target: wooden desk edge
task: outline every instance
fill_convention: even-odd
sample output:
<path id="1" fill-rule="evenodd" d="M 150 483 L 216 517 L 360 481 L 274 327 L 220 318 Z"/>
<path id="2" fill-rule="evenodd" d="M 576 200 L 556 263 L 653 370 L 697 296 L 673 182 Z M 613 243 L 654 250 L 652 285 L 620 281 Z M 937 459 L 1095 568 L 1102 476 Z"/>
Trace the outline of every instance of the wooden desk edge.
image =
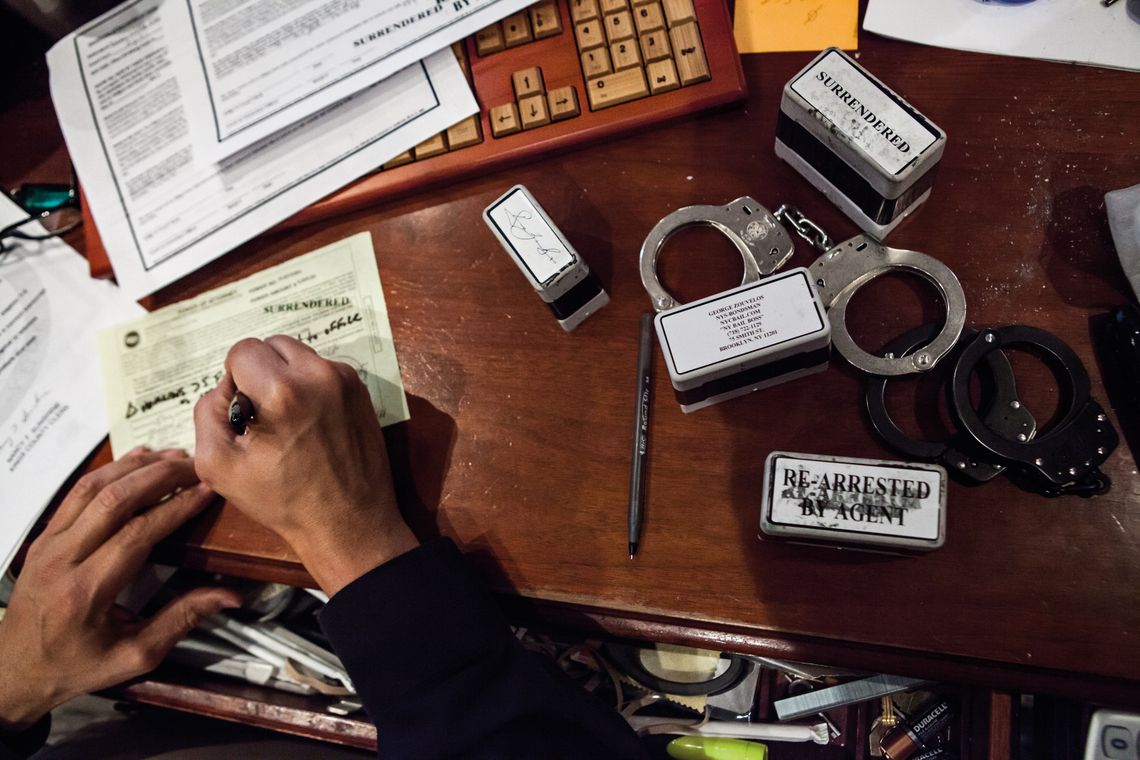
<path id="1" fill-rule="evenodd" d="M 906 675 L 1020 693 L 1041 693 L 1140 710 L 1140 682 L 1092 674 L 1049 669 L 856 642 L 797 635 L 702 620 L 693 620 L 627 611 L 614 611 L 589 605 L 518 595 L 496 590 L 496 596 L 510 623 L 552 626 L 615 637 L 722 650 L 786 660 L 848 667 L 862 671 Z M 177 560 L 184 566 L 262 581 L 317 588 L 310 575 L 298 564 L 186 547 Z"/>
<path id="2" fill-rule="evenodd" d="M 330 742 L 372 751 L 376 750 L 376 728 L 362 712 L 359 717 L 338 716 L 324 711 L 315 704 L 318 698 L 278 691 L 267 687 L 251 687 L 235 681 L 208 680 L 200 684 L 182 683 L 163 672 L 152 677 L 118 686 L 101 693 L 109 698 L 196 714 L 325 742 Z"/>
<path id="3" fill-rule="evenodd" d="M 1140 682 L 1085 673 L 1063 671 L 854 642 L 763 631 L 707 621 L 692 621 L 608 610 L 541 599 L 499 594 L 500 603 L 511 623 L 553 626 L 614 637 L 665 643 L 768 657 L 789 661 L 846 667 L 869 673 L 887 673 L 1015 693 L 1047 694 L 1128 709 L 1140 709 Z"/>

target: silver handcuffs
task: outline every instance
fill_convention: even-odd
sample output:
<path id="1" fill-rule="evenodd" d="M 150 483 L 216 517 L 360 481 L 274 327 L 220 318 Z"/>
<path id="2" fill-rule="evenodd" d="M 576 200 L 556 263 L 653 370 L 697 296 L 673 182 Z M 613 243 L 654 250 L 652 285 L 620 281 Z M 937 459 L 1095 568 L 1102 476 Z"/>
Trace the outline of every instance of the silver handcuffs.
<path id="1" fill-rule="evenodd" d="M 661 219 L 647 235 L 640 252 L 641 279 L 657 313 L 680 305 L 660 283 L 656 270 L 659 253 L 669 237 L 684 227 L 704 225 L 719 230 L 736 246 L 744 262 L 743 285 L 777 271 L 791 256 L 795 247 L 783 224 L 788 225 L 822 254 L 808 267 L 820 297 L 828 311 L 834 346 L 852 366 L 873 375 L 894 376 L 929 371 L 954 348 L 965 325 L 966 306 L 963 288 L 954 273 L 940 261 L 922 253 L 888 247 L 868 235 L 860 235 L 835 245 L 823 230 L 795 208 L 783 205 L 774 214 L 747 195 L 722 206 L 699 205 L 682 208 Z M 846 309 L 856 291 L 872 279 L 900 268 L 915 273 L 933 284 L 944 298 L 946 313 L 942 328 L 932 342 L 909 355 L 896 357 L 877 357 L 859 348 L 846 327 Z"/>
<path id="2" fill-rule="evenodd" d="M 660 251 L 671 236 L 683 228 L 694 226 L 707 226 L 718 230 L 731 241 L 740 253 L 743 261 L 742 285 L 757 281 L 761 276 L 775 273 L 794 253 L 794 244 L 789 234 L 773 214 L 751 197 L 743 196 L 724 206 L 698 205 L 684 207 L 667 215 L 656 224 L 644 241 L 640 253 L 640 267 L 642 283 L 650 297 L 655 311 L 660 312 L 674 308 L 680 304 L 665 289 L 657 276 L 657 262 Z"/>

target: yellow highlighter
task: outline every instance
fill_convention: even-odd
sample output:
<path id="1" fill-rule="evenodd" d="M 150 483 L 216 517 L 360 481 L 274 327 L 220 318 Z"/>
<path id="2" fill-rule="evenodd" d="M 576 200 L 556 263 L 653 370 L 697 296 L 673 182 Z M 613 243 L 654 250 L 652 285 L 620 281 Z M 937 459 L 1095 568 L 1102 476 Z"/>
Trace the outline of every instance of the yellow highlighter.
<path id="1" fill-rule="evenodd" d="M 669 756 L 678 760 L 766 760 L 768 749 L 765 744 L 736 738 L 691 736 L 681 736 L 671 741 L 666 748 Z"/>

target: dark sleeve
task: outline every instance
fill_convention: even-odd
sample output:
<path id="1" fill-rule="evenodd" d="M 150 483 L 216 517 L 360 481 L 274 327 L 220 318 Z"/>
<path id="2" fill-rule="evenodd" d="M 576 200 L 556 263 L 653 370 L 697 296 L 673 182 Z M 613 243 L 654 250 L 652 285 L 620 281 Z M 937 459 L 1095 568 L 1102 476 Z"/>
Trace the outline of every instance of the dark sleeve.
<path id="1" fill-rule="evenodd" d="M 0 760 L 22 760 L 29 757 L 43 746 L 50 732 L 51 722 L 49 713 L 42 718 L 25 731 L 14 735 L 6 735 L 0 732 Z"/>
<path id="2" fill-rule="evenodd" d="M 623 758 L 644 756 L 638 739 L 618 713 L 571 681 L 549 660 L 524 649 L 510 632 L 494 604 L 449 539 L 439 539 L 400 556 L 361 577 L 335 595 L 322 613 L 322 626 L 350 674 L 368 712 L 377 726 L 379 755 L 385 758 L 484 757 L 509 758 L 556 757 Z"/>

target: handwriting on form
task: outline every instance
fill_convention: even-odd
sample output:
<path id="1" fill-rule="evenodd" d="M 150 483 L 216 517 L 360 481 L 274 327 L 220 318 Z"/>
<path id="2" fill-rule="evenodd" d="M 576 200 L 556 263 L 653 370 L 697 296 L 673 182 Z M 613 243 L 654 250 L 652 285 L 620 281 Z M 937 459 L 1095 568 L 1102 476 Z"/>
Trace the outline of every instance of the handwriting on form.
<path id="1" fill-rule="evenodd" d="M 146 413 L 159 406 L 174 401 L 181 405 L 189 405 L 217 385 L 225 372 L 220 370 L 210 376 L 203 376 L 190 382 L 189 387 L 182 385 L 145 398 L 137 403 L 128 400 L 124 418 L 128 420 L 141 413 Z"/>
<path id="2" fill-rule="evenodd" d="M 359 311 L 350 315 L 341 316 L 331 320 L 323 329 L 319 327 L 315 332 L 312 328 L 307 327 L 301 332 L 294 336 L 300 341 L 310 345 L 314 343 L 322 337 L 326 337 L 340 330 L 355 324 L 362 322 L 362 315 Z"/>
<path id="3" fill-rule="evenodd" d="M 514 213 L 509 210 L 505 210 L 508 219 L 510 233 L 515 239 L 534 241 L 537 253 L 546 258 L 552 263 L 556 263 L 555 256 L 566 253 L 561 247 L 551 247 L 544 245 L 541 239 L 544 235 L 533 232 L 526 227 L 525 222 L 534 219 L 532 212 L 528 210 L 524 210 Z"/>

